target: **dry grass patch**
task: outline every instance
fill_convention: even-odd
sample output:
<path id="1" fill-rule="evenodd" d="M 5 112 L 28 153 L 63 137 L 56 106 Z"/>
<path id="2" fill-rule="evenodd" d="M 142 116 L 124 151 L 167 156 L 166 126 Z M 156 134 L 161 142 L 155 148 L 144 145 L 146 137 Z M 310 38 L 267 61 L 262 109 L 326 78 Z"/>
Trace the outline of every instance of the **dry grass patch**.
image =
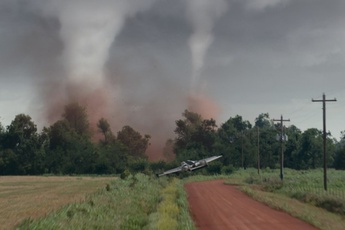
<path id="1" fill-rule="evenodd" d="M 0 223 L 1 229 L 10 229 L 26 219 L 35 219 L 46 215 L 62 206 L 70 203 L 83 201 L 87 194 L 93 193 L 99 189 L 106 186 L 106 184 L 115 179 L 114 177 L 76 177 L 36 176 L 0 176 Z"/>

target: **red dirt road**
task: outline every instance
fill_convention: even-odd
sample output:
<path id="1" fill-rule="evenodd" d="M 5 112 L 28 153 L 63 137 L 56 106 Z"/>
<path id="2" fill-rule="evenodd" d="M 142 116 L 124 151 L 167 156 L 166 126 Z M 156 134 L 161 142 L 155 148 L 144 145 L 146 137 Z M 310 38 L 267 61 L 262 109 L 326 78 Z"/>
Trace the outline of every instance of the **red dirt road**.
<path id="1" fill-rule="evenodd" d="M 215 180 L 217 181 L 195 182 L 186 184 L 185 188 L 188 195 L 188 199 L 191 213 L 197 229 L 210 229 L 214 230 L 218 229 L 223 230 L 274 230 L 316 230 L 316 228 L 283 212 L 272 209 L 269 207 L 252 199 L 245 194 L 235 188 L 234 186 L 224 185 L 222 180 Z"/>

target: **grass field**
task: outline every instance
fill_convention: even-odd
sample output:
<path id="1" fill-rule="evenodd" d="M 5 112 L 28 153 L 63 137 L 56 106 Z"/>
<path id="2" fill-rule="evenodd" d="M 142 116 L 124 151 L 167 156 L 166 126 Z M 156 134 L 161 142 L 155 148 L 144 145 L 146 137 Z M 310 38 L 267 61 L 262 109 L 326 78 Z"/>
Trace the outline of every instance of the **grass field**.
<path id="1" fill-rule="evenodd" d="M 322 170 L 299 171 L 286 169 L 284 183 L 279 180 L 279 170 L 264 169 L 259 176 L 255 169 L 238 170 L 234 174 L 209 176 L 196 175 L 188 177 L 182 180 L 172 177 L 163 177 L 159 178 L 142 174 L 130 175 L 125 179 L 117 179 L 113 177 L 59 177 L 47 176 L 35 177 L 31 176 L 13 177 L 0 177 L 0 229 L 127 229 L 149 230 L 153 229 L 180 230 L 195 230 L 194 225 L 189 213 L 187 198 L 183 187 L 184 183 L 203 180 L 224 179 L 226 183 L 235 184 L 243 191 L 254 198 L 276 209 L 283 210 L 324 230 L 330 230 L 345 229 L 345 216 L 341 213 L 345 188 L 345 172 L 341 171 L 329 170 L 329 191 L 323 191 Z M 337 210 L 327 211 L 327 207 L 337 207 Z M 301 203 L 300 197 L 308 199 Z M 317 202 L 323 202 L 319 207 Z M 326 207 L 322 207 L 325 203 Z"/>
<path id="2" fill-rule="evenodd" d="M 242 185 L 238 188 L 245 192 L 250 196 L 257 200 L 266 204 L 278 210 L 282 210 L 311 224 L 323 230 L 341 230 L 345 229 L 345 202 L 344 198 L 345 182 L 345 171 L 339 171 L 332 169 L 328 170 L 328 190 L 324 192 L 323 183 L 323 169 L 301 171 L 286 169 L 283 183 L 280 179 L 279 170 L 263 169 L 259 176 L 254 168 L 246 170 L 240 170 L 230 176 L 225 183 Z"/>
<path id="3" fill-rule="evenodd" d="M 95 192 L 99 189 L 105 186 L 116 178 L 112 177 L 70 177 L 40 176 L 0 176 L 0 229 L 11 229 L 24 220 L 29 218 L 34 219 L 44 216 L 53 211 L 54 211 L 63 206 L 70 203 L 84 201 L 87 195 Z"/>
<path id="4" fill-rule="evenodd" d="M 13 222 L 9 227 L 3 229 L 12 229 L 15 224 L 15 229 L 40 229 L 44 230 L 77 229 L 98 229 L 149 230 L 153 229 L 176 230 L 194 230 L 194 224 L 190 217 L 188 210 L 188 204 L 182 181 L 176 178 L 157 178 L 139 173 L 135 175 L 130 175 L 125 179 L 104 178 L 102 185 L 102 178 L 78 178 L 74 179 L 61 177 L 55 178 L 51 177 L 46 180 L 42 177 L 30 178 L 33 181 L 21 181 L 18 177 L 8 178 L 7 187 L 15 186 L 19 188 L 21 186 L 27 186 L 31 188 L 23 198 L 23 202 L 35 198 L 36 202 L 32 202 L 28 205 L 27 212 L 29 213 L 18 212 L 18 206 L 12 214 L 16 216 Z M 54 183 L 61 183 L 60 186 L 53 186 L 56 190 L 61 190 L 57 193 L 66 195 L 65 200 L 57 205 L 55 209 L 51 209 L 49 203 L 52 201 L 42 202 L 47 204 L 41 209 L 41 215 L 35 215 L 36 203 L 42 194 L 33 188 L 38 187 L 44 192 L 48 186 L 50 192 Z M 98 185 L 94 184 L 95 192 L 78 196 L 73 191 L 77 192 L 84 188 L 84 181 L 86 187 L 91 186 L 88 182 L 97 182 L 100 180 Z M 19 185 L 13 180 L 20 180 L 23 184 Z M 9 191 L 2 196 L 9 197 L 10 193 Z M 76 188 L 71 184 L 80 183 Z M 74 199 L 67 200 L 67 197 L 74 197 Z M 21 195 L 17 194 L 13 198 Z M 21 203 L 20 199 L 16 202 Z"/>

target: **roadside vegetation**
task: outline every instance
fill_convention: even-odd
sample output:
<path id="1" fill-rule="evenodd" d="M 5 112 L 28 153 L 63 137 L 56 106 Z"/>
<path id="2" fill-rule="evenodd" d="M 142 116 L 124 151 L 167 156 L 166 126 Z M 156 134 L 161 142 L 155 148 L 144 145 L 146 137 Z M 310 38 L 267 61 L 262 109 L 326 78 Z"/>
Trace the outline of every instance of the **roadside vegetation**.
<path id="1" fill-rule="evenodd" d="M 103 187 L 95 193 L 88 195 L 84 201 L 68 204 L 57 211 L 53 212 L 42 218 L 35 220 L 31 219 L 27 219 L 20 224 L 16 229 L 127 229 L 168 229 L 195 229 L 188 211 L 188 204 L 181 180 L 167 177 L 156 179 L 158 178 L 139 173 L 135 175 L 130 175 L 126 178 L 111 181 L 108 185 Z"/>
<path id="2" fill-rule="evenodd" d="M 280 170 L 263 169 L 259 176 L 256 169 L 249 169 L 247 170 L 240 170 L 230 176 L 232 177 L 226 180 L 226 184 L 237 184 L 239 189 L 255 199 L 268 205 L 276 209 L 285 211 L 321 229 L 327 229 L 332 230 L 345 228 L 345 183 L 343 179 L 345 176 L 345 172 L 332 169 L 328 170 L 328 190 L 324 192 L 323 185 L 323 173 L 322 169 L 298 171 L 297 170 L 285 169 L 284 180 L 280 180 L 279 176 Z"/>
<path id="3" fill-rule="evenodd" d="M 329 170 L 329 191 L 323 191 L 322 176 L 322 170 L 318 169 L 314 170 L 301 171 L 286 169 L 283 183 L 279 178 L 279 170 L 263 169 L 258 176 L 256 169 L 251 168 L 246 170 L 236 170 L 230 174 L 218 174 L 210 175 L 206 168 L 182 179 L 183 174 L 176 176 L 158 177 L 141 173 L 131 174 L 133 173 L 123 174 L 121 178 L 106 178 L 97 186 L 93 188 L 93 192 L 83 196 L 74 196 L 77 198 L 55 208 L 47 209 L 45 213 L 38 216 L 29 215 L 18 224 L 10 226 L 4 229 L 33 229 L 142 229 L 152 230 L 159 229 L 175 230 L 196 229 L 189 213 L 187 195 L 184 189 L 184 184 L 192 182 L 219 179 L 224 179 L 225 183 L 237 186 L 241 190 L 255 199 L 276 209 L 285 211 L 321 229 L 328 230 L 344 229 L 345 223 L 343 207 L 345 184 L 342 180 L 345 176 L 343 171 Z M 86 190 L 85 186 L 90 186 L 85 182 L 95 183 L 99 178 L 70 177 L 31 177 L 36 179 L 31 181 L 32 185 L 29 180 L 22 184 L 17 181 L 7 182 L 9 188 L 11 184 L 17 188 L 32 187 L 26 191 L 27 195 L 34 198 L 32 207 L 39 207 L 38 199 L 43 199 L 44 195 L 42 192 L 53 184 L 60 186 L 59 194 L 65 194 L 70 197 L 77 188 L 66 187 L 66 181 L 73 179 L 74 183 L 80 183 L 78 187 Z M 4 205 L 9 193 L 2 193 L 0 205 Z M 45 186 L 39 184 L 45 178 L 50 178 L 50 182 L 44 181 Z M 42 202 L 47 205 L 52 203 L 54 199 L 50 198 L 50 201 Z M 15 206 L 19 212 L 19 206 Z"/>

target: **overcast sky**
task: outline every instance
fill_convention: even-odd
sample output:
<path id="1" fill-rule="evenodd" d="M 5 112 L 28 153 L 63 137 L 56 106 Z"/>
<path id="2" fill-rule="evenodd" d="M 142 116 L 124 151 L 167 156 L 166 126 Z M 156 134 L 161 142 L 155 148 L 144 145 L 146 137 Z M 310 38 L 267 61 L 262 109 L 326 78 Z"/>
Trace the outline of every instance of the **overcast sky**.
<path id="1" fill-rule="evenodd" d="M 322 129 L 322 103 L 313 103 L 312 99 L 321 99 L 324 92 L 328 100 L 336 98 L 337 102 L 327 103 L 327 129 L 339 140 L 341 130 L 345 130 L 345 0 L 145 0 L 102 0 L 98 1 L 84 0 L 0 0 L 0 122 L 7 127 L 18 113 L 28 113 L 40 128 L 61 116 L 62 111 L 53 109 L 62 105 L 58 101 L 66 103 L 75 100 L 85 103 L 90 111 L 97 111 L 95 116 L 109 118 L 115 133 L 126 123 L 153 136 L 173 137 L 175 124 L 185 109 L 192 108 L 194 102 L 199 105 L 194 109 L 206 117 L 213 116 L 219 126 L 232 116 L 240 115 L 253 124 L 256 117 L 262 113 L 269 113 L 271 119 L 283 118 L 292 120 L 285 125 L 295 125 L 302 130 L 309 128 Z M 84 91 L 76 96 L 76 91 Z M 99 109 L 100 104 L 106 107 Z"/>

